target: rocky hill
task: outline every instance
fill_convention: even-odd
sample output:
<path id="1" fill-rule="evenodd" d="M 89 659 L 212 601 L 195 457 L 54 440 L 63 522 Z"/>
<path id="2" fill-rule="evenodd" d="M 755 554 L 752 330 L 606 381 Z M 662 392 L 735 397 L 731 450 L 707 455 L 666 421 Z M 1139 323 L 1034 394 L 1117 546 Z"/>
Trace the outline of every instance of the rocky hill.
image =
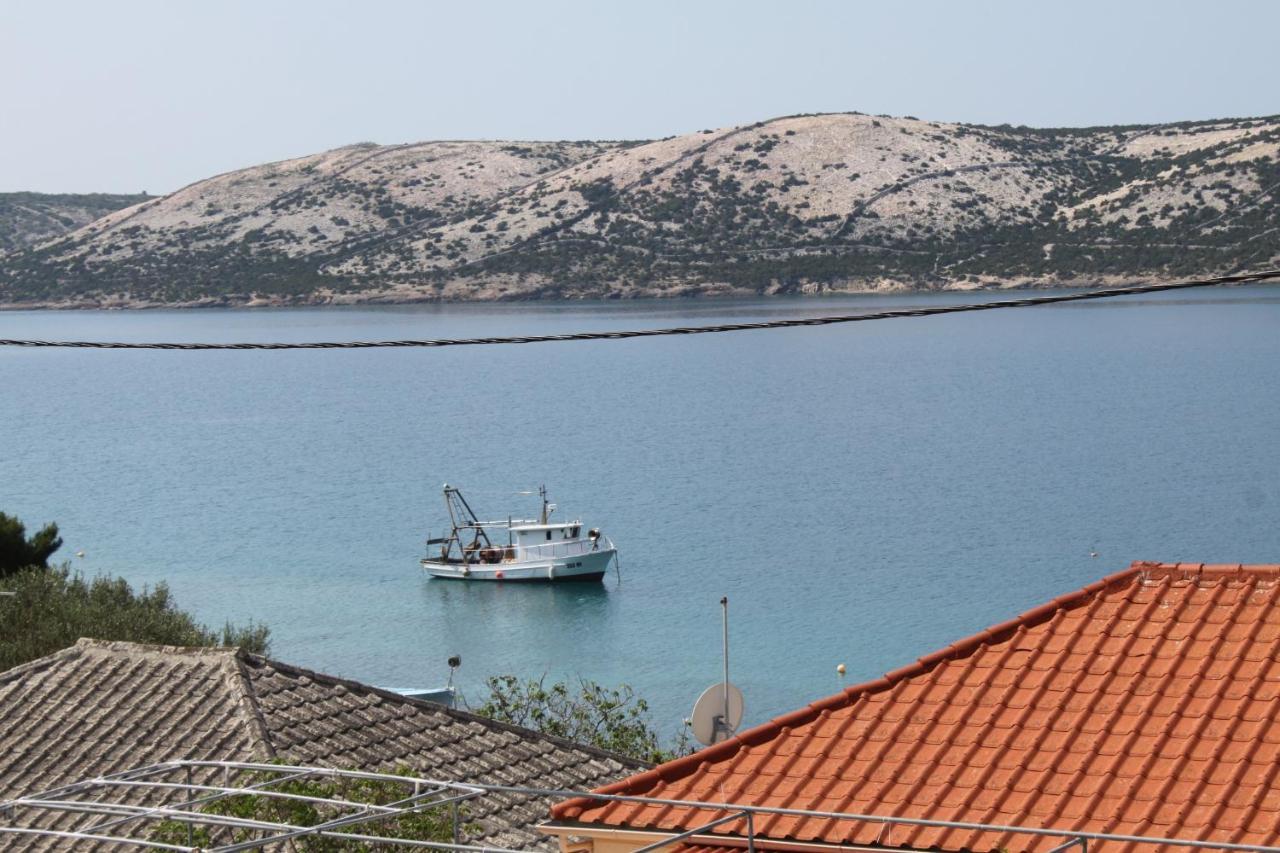
<path id="1" fill-rule="evenodd" d="M 1280 260 L 1280 117 L 1079 129 L 974 126 L 855 114 L 790 117 L 647 142 L 435 142 L 390 146 L 360 145 L 221 175 L 114 213 L 31 249 L 0 259 L 0 302 L 11 304 L 203 304 L 616 297 L 990 286 L 1040 286 L 1197 274 L 1268 265 Z"/>
<path id="2" fill-rule="evenodd" d="M 27 192 L 0 193 L 0 256 L 37 245 L 72 231 L 106 214 L 148 200 L 148 195 L 78 194 L 47 194 Z"/>

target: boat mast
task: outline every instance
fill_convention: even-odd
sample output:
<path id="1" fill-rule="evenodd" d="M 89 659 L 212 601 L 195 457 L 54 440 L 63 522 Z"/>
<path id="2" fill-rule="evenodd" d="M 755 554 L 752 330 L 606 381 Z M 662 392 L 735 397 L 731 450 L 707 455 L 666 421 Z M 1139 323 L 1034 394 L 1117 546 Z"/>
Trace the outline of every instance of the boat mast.
<path id="1" fill-rule="evenodd" d="M 475 526 L 478 519 L 457 487 L 445 486 L 446 503 L 454 526 L 469 527 Z M 461 525 L 457 524 L 460 517 L 465 523 Z M 455 506 L 457 511 L 455 517 Z"/>
<path id="2" fill-rule="evenodd" d="M 476 540 L 482 539 L 486 547 L 491 546 L 490 540 L 482 525 L 478 524 L 478 519 L 458 488 L 444 484 L 444 496 L 451 523 L 451 532 L 449 544 L 451 546 L 453 541 L 457 541 L 460 552 L 465 559 L 466 553 L 466 548 L 459 531 L 466 529 L 474 529 Z"/>

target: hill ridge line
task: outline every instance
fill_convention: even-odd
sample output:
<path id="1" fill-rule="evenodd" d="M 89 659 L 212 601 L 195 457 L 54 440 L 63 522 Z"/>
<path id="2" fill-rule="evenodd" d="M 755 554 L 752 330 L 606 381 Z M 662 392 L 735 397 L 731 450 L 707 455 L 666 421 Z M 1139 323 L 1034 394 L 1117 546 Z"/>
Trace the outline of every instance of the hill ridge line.
<path id="1" fill-rule="evenodd" d="M 1280 189 L 1280 116 L 1061 129 L 971 125 L 847 112 L 777 116 L 758 122 L 646 141 L 439 140 L 379 145 L 360 143 L 216 175 L 97 218 L 60 217 L 56 204 L 0 203 L 0 307 L 113 307 L 323 304 L 414 301 L 614 298 L 1050 287 L 1211 276 L 1249 265 L 1280 263 Z"/>

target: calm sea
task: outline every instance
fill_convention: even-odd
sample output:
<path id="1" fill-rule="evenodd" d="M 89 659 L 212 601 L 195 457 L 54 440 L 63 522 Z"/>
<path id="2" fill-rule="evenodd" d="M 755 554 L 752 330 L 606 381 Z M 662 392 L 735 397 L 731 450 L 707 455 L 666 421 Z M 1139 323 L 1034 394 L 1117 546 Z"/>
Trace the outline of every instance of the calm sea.
<path id="1" fill-rule="evenodd" d="M 271 625 L 275 658 L 380 685 L 439 685 L 448 655 L 461 654 L 463 694 L 477 702 L 485 675 L 507 673 L 629 682 L 651 703 L 659 730 L 673 733 L 700 691 L 721 674 L 720 596 L 730 597 L 732 678 L 746 693 L 748 724 L 794 709 L 841 687 L 835 665 L 845 662 L 852 685 L 1140 560 L 1280 562 L 1280 289 L 1258 286 L 1062 306 L 839 326 L 663 339 L 424 350 L 197 353 L 0 349 L 0 508 L 35 525 L 56 519 L 67 541 L 61 554 L 88 572 L 119 573 L 138 585 L 169 582 L 180 603 L 210 624 L 257 619 Z M 763 319 L 941 303 L 966 297 L 931 296 L 619 304 L 432 306 L 294 310 L 0 313 L 0 337 L 143 340 L 324 340 L 497 335 Z M 599 586 L 519 587 L 428 580 L 416 563 L 445 521 L 440 485 L 459 484 L 481 516 L 536 513 L 536 499 L 515 493 L 546 483 L 564 518 L 579 515 L 619 543 L 622 573 Z"/>

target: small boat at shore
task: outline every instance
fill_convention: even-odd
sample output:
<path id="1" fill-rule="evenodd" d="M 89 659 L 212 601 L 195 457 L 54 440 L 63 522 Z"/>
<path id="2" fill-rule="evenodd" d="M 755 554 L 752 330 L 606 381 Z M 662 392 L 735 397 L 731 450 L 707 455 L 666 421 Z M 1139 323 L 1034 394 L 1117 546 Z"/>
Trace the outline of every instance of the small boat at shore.
<path id="1" fill-rule="evenodd" d="M 617 548 L 596 527 L 585 531 L 581 520 L 551 522 L 556 506 L 548 501 L 545 486 L 539 489 L 543 507 L 538 519 L 517 519 L 513 517 L 497 521 L 480 521 L 458 488 L 445 484 L 443 488 L 445 504 L 450 518 L 449 535 L 427 539 L 427 547 L 439 546 L 438 554 L 421 559 L 422 568 L 434 577 L 467 580 L 539 582 L 596 581 L 602 579 L 610 562 L 616 558 Z"/>
<path id="2" fill-rule="evenodd" d="M 449 675 L 447 684 L 442 687 L 382 687 L 381 689 L 412 699 L 443 705 L 450 708 L 454 708 L 458 706 L 459 693 L 453 682 L 455 673 L 461 664 L 461 655 L 453 655 L 448 658 Z"/>

